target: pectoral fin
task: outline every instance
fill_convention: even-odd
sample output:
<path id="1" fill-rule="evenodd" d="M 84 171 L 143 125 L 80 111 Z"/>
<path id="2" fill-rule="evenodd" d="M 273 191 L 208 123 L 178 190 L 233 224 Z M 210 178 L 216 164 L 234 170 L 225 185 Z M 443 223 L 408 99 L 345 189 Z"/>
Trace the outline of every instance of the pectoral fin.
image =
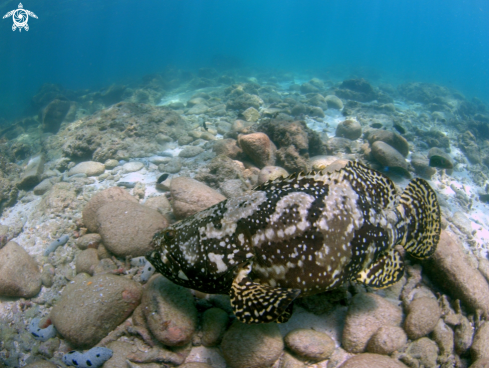
<path id="1" fill-rule="evenodd" d="M 398 251 L 393 249 L 382 256 L 368 268 L 358 274 L 355 279 L 357 281 L 374 288 L 385 288 L 397 282 L 402 278 L 404 271 L 404 267 L 402 257 Z"/>
<path id="2" fill-rule="evenodd" d="M 300 294 L 300 290 L 295 289 L 275 288 L 257 283 L 251 280 L 248 276 L 252 265 L 248 265 L 241 270 L 233 282 L 230 292 L 231 304 L 237 319 L 246 324 L 276 322 L 281 323 L 286 322 L 290 317 L 292 313 L 292 302 Z"/>

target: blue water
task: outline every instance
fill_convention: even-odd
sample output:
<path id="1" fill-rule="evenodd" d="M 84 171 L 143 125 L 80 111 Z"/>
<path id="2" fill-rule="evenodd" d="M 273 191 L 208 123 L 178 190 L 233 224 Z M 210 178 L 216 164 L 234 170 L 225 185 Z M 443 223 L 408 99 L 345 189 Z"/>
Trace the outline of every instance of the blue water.
<path id="1" fill-rule="evenodd" d="M 0 119 L 14 119 L 28 112 L 29 101 L 43 83 L 58 83 L 69 89 L 106 87 L 112 83 L 123 83 L 169 67 L 189 69 L 215 65 L 217 55 L 238 65 L 256 70 L 288 70 L 299 73 L 314 73 L 320 71 L 334 80 L 359 72 L 373 83 L 383 82 L 395 84 L 411 81 L 433 82 L 458 89 L 469 97 L 475 96 L 489 103 L 489 2 L 485 0 L 379 0 L 375 1 L 357 0 L 157 0 L 93 1 L 26 0 L 23 7 L 35 13 L 40 19 L 29 18 L 30 31 L 12 31 L 12 17 L 0 21 Z M 5 1 L 0 4 L 0 16 L 18 7 L 17 1 Z"/>

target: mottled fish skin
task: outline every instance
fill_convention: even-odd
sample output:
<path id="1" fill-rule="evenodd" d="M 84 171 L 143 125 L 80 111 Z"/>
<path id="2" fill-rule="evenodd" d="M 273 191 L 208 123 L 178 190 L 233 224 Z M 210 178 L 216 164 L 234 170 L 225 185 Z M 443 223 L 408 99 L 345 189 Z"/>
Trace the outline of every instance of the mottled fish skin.
<path id="1" fill-rule="evenodd" d="M 249 278 L 255 283 L 278 289 L 300 290 L 300 297 L 332 289 L 349 280 L 356 280 L 374 286 L 382 287 L 397 282 L 403 270 L 402 260 L 394 248 L 396 244 L 410 244 L 412 253 L 422 258 L 433 253 L 439 238 L 439 208 L 434 193 L 425 181 L 412 182 L 412 188 L 416 193 L 414 203 L 408 195 L 398 196 L 391 180 L 382 174 L 355 162 L 350 162 L 344 169 L 328 174 L 298 174 L 265 183 L 246 195 L 224 201 L 177 223 L 153 236 L 155 251 L 146 256 L 159 272 L 180 285 L 209 293 L 229 293 L 234 280 L 245 267 L 249 268 Z M 428 196 L 426 207 L 416 207 Z M 434 209 L 434 213 L 426 214 L 426 208 Z"/>

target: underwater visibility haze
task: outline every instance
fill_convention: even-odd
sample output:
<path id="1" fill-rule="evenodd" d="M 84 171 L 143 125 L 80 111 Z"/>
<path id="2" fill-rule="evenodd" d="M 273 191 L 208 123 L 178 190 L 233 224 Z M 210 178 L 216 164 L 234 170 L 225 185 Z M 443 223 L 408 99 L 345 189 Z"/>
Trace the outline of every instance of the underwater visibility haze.
<path id="1" fill-rule="evenodd" d="M 53 367 L 312 368 L 401 367 L 479 368 L 489 365 L 489 43 L 489 3 L 484 0 L 341 0 L 183 0 L 139 1 L 19 0 L 0 2 L 0 216 L 0 367 Z"/>

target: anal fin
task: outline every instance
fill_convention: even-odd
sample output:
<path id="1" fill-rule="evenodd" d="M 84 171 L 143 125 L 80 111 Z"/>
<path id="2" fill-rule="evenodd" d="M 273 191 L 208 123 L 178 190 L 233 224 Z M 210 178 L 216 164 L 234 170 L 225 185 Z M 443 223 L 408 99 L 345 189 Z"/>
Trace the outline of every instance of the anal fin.
<path id="1" fill-rule="evenodd" d="M 236 278 L 233 282 L 230 292 L 231 305 L 237 318 L 242 322 L 247 324 L 276 322 L 281 323 L 286 322 L 290 317 L 292 313 L 292 302 L 300 294 L 300 290 L 296 289 L 275 288 L 257 283 L 250 279 L 247 275 L 251 269 L 251 265 L 249 265 L 241 270 Z"/>
<path id="2" fill-rule="evenodd" d="M 357 282 L 360 282 L 368 286 L 375 288 L 385 288 L 397 282 L 402 278 L 404 271 L 404 266 L 401 254 L 397 250 L 393 249 L 380 257 L 368 268 L 357 274 L 355 278 Z"/>

